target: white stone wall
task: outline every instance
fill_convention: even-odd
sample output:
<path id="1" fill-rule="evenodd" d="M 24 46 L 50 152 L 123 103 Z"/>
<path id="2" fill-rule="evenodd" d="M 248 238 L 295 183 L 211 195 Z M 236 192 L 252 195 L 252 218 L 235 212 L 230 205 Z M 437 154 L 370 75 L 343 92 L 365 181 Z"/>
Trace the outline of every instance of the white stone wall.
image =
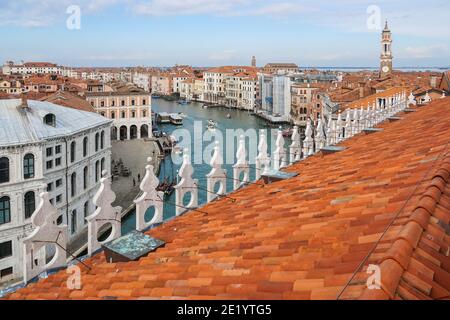
<path id="1" fill-rule="evenodd" d="M 21 241 L 31 230 L 30 219 L 25 219 L 24 204 L 24 196 L 27 191 L 35 191 L 35 203 L 37 207 L 39 193 L 46 190 L 48 184 L 52 183 L 52 190 L 49 190 L 50 199 L 61 214 L 63 223 L 69 225 L 69 236 L 74 237 L 80 234 L 87 226 L 84 215 L 84 203 L 89 202 L 89 215 L 95 210 L 92 199 L 100 184 L 101 162 L 104 158 L 104 169 L 110 172 L 111 156 L 110 124 L 87 130 L 75 135 L 43 142 L 35 145 L 10 149 L 0 149 L 0 157 L 7 156 L 10 160 L 10 182 L 0 185 L 0 197 L 6 196 L 10 197 L 11 217 L 11 222 L 0 226 L 0 243 L 12 240 L 13 247 L 13 256 L 0 260 L 0 270 L 13 266 L 13 276 L 4 279 L 0 279 L 0 283 L 22 277 L 23 272 L 22 268 L 23 254 Z M 35 178 L 23 180 L 23 157 L 29 153 L 35 154 Z M 98 151 L 95 150 L 95 136 L 98 132 L 100 138 L 102 130 L 105 133 L 103 150 L 100 142 Z M 71 176 L 72 172 L 76 172 L 77 180 L 75 197 L 71 197 Z M 76 141 L 76 158 L 74 162 L 70 162 L 70 145 L 72 141 Z M 70 219 L 73 210 L 76 210 L 77 229 L 72 233 Z M 85 166 L 89 168 L 87 189 L 84 189 L 83 173 Z M 83 157 L 83 139 L 88 136 L 88 154 Z M 95 179 L 95 165 L 99 160 L 99 171 L 98 180 Z M 47 161 L 53 161 L 52 169 L 47 169 Z M 56 158 L 61 158 L 61 165 L 55 166 Z M 47 148 L 52 148 L 52 155 L 47 157 Z M 61 152 L 56 155 L 56 146 L 61 146 Z M 62 180 L 61 186 L 56 187 L 56 181 Z M 62 196 L 60 203 L 56 200 L 58 195 Z"/>

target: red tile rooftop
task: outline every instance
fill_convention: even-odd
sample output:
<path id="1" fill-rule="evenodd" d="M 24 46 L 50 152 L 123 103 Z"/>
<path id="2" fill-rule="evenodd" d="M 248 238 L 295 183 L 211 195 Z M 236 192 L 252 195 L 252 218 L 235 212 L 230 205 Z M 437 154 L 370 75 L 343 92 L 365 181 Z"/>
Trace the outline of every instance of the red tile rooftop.
<path id="1" fill-rule="evenodd" d="M 297 177 L 261 187 L 253 185 L 234 193 L 235 202 L 224 199 L 205 205 L 201 210 L 209 213 L 190 212 L 148 232 L 151 236 L 167 241 L 166 246 L 135 262 L 106 264 L 103 252 L 85 260 L 90 270 L 82 266 L 82 290 L 70 290 L 66 288 L 67 273 L 63 270 L 9 295 L 7 299 L 135 299 L 139 298 L 226 299 L 337 299 L 409 299 L 448 299 L 450 287 L 449 227 L 450 209 L 450 97 L 419 108 L 414 112 L 401 115 L 402 121 L 381 124 L 383 131 L 367 135 L 360 134 L 342 143 L 347 150 L 327 155 L 318 154 L 288 168 L 287 171 L 300 173 Z M 379 265 L 381 273 L 381 289 L 370 290 L 365 286 L 369 275 L 366 271 L 369 264 Z"/>

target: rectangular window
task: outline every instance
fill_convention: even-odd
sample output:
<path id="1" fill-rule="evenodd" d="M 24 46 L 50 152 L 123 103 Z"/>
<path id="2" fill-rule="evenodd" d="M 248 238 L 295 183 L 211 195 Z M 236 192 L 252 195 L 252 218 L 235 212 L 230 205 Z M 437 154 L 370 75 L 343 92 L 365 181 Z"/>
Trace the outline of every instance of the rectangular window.
<path id="1" fill-rule="evenodd" d="M 61 152 L 61 145 L 59 145 L 55 147 L 55 152 L 56 154 L 60 154 Z"/>
<path id="2" fill-rule="evenodd" d="M 47 192 L 51 192 L 53 189 L 53 183 L 48 183 L 47 186 Z"/>
<path id="3" fill-rule="evenodd" d="M 57 181 L 56 179 L 55 185 L 56 183 L 56 188 L 60 187 L 62 184 L 62 179 L 58 179 Z"/>
<path id="4" fill-rule="evenodd" d="M 61 157 L 60 157 L 56 159 L 55 160 L 55 166 L 60 166 L 61 164 Z"/>
<path id="5" fill-rule="evenodd" d="M 12 256 L 12 241 L 8 241 L 6 242 L 0 243 L 0 259 L 3 259 Z"/>
<path id="6" fill-rule="evenodd" d="M 53 161 L 51 160 L 46 162 L 46 166 L 47 170 L 54 168 L 53 167 Z"/>
<path id="7" fill-rule="evenodd" d="M 52 156 L 53 152 L 53 148 L 51 147 L 50 147 L 46 149 L 46 156 L 48 157 Z"/>
<path id="8" fill-rule="evenodd" d="M 61 203 L 62 199 L 62 195 L 61 194 L 57 196 L 56 199 L 56 203 Z"/>
<path id="9" fill-rule="evenodd" d="M 0 270 L 0 278 L 3 278 L 9 276 L 13 274 L 13 267 L 8 267 L 10 268 L 7 268 Z"/>

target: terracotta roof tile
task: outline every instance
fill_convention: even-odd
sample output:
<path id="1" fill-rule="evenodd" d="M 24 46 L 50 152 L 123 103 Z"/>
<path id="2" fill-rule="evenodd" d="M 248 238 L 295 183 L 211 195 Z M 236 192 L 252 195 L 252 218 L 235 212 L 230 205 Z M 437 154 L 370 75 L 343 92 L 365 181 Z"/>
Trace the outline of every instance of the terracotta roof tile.
<path id="1" fill-rule="evenodd" d="M 62 271 L 9 295 L 8 299 L 52 298 L 73 299 L 148 299 L 152 298 L 223 299 L 336 299 L 339 294 L 340 299 L 438 299 L 449 296 L 450 284 L 449 236 L 441 223 L 449 222 L 450 181 L 449 176 L 450 165 L 447 146 L 450 133 L 450 99 L 446 98 L 419 109 L 413 113 L 403 114 L 401 121 L 381 124 L 383 131 L 369 135 L 358 135 L 342 143 L 347 150 L 325 156 L 316 155 L 285 169 L 300 173 L 297 177 L 262 187 L 251 185 L 232 194 L 237 200 L 234 204 L 222 198 L 201 208 L 209 215 L 191 212 L 147 232 L 153 236 L 166 241 L 166 246 L 135 262 L 107 264 L 102 253 L 85 260 L 92 270 L 82 269 L 82 290 L 70 291 L 64 287 L 68 274 Z M 369 275 L 366 271 L 369 264 L 379 265 L 381 269 L 381 290 L 369 290 L 365 284 Z"/>

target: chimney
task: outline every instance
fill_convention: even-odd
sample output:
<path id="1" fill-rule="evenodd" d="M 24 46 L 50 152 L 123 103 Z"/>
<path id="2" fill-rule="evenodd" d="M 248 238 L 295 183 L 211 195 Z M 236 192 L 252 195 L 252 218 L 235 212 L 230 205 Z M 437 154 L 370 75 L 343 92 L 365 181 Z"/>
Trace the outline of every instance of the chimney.
<path id="1" fill-rule="evenodd" d="M 21 97 L 21 103 L 20 107 L 23 109 L 29 108 L 28 104 L 28 100 L 26 94 L 22 94 Z"/>

